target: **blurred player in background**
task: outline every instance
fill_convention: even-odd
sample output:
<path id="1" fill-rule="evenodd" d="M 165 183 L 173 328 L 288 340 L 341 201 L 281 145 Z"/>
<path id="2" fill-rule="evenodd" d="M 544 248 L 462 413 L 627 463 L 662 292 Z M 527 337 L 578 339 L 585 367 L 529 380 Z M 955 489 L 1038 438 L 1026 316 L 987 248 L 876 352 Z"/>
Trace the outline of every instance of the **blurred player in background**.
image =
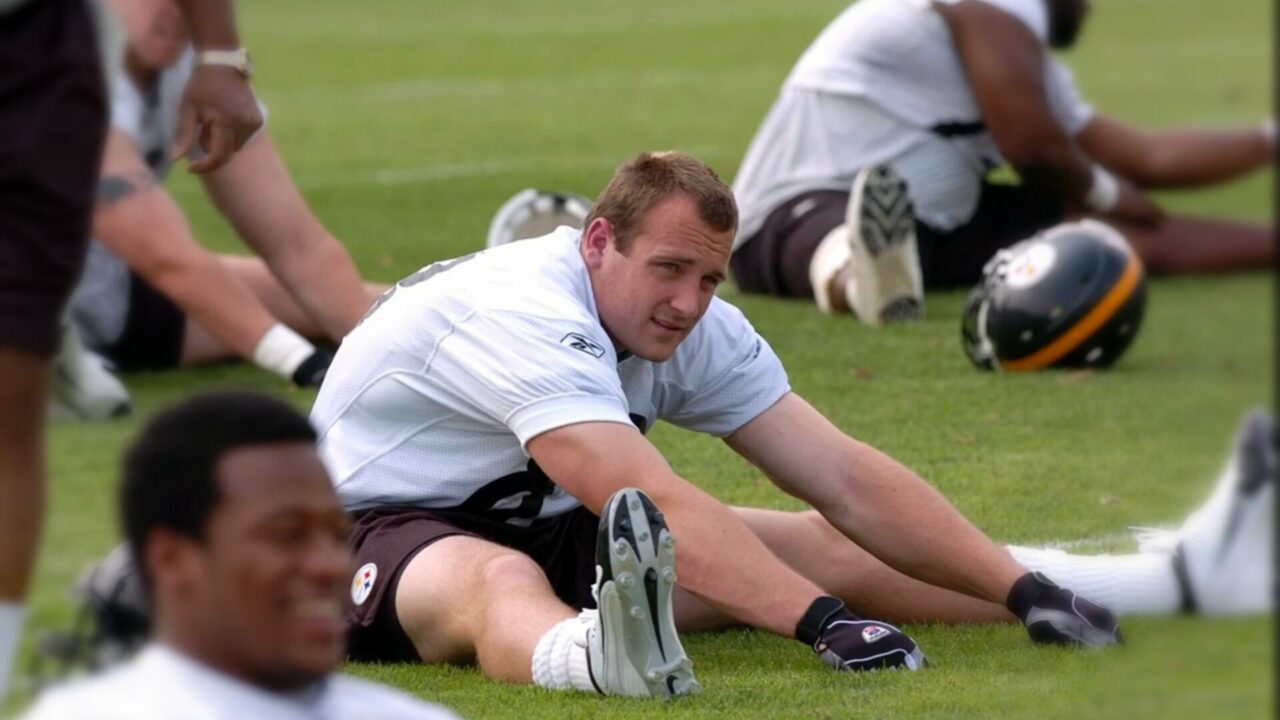
<path id="1" fill-rule="evenodd" d="M 251 393 L 220 393 L 194 398 L 154 417 L 127 455 L 119 501 L 122 525 L 148 591 L 152 613 L 152 642 L 128 663 L 96 677 L 49 690 L 27 717 L 33 720 L 176 718 L 180 717 L 447 720 L 454 714 L 384 687 L 334 673 L 345 655 L 348 584 L 354 563 L 344 538 L 350 525 L 316 451 L 314 430 L 297 411 L 280 401 Z"/>
<path id="2" fill-rule="evenodd" d="M 1236 178 L 1271 164 L 1275 146 L 1275 123 L 1225 130 L 1144 132 L 1094 111 L 1080 96 L 1070 72 L 1048 52 L 1073 46 L 1087 13 L 1088 0 L 860 0 L 837 17 L 801 56 L 751 144 L 733 186 L 743 215 L 731 266 L 743 292 L 813 298 L 824 312 L 850 312 L 872 325 L 921 317 L 924 289 L 973 285 L 994 252 L 1081 213 L 1101 217 L 1122 231 L 1152 273 L 1203 273 L 1268 267 L 1274 256 L 1271 228 L 1258 224 L 1167 215 L 1142 193 L 1145 188 L 1196 188 Z M 1022 179 L 1019 185 L 994 184 L 985 178 L 989 170 L 1010 164 Z"/>
<path id="3" fill-rule="evenodd" d="M 179 130 L 178 102 L 192 75 L 195 58 L 174 0 L 110 0 L 123 22 L 127 38 L 124 68 L 113 89 L 111 119 L 93 223 L 94 236 L 84 275 L 72 299 L 72 316 L 86 346 L 125 370 L 174 368 L 241 356 L 301 386 L 317 386 L 331 357 L 311 341 L 340 342 L 384 287 L 364 286 L 346 250 L 317 220 L 293 183 L 266 129 L 261 130 L 224 166 L 201 176 L 210 198 L 242 238 L 260 257 L 217 256 L 198 245 L 180 208 L 160 184 L 171 167 L 167 151 Z"/>
<path id="4" fill-rule="evenodd" d="M 7 695 L 11 664 L 22 625 L 23 606 L 43 514 L 45 410 L 49 395 L 50 361 L 56 352 L 63 309 L 82 267 L 107 114 L 107 105 L 94 12 L 85 0 L 0 0 L 0 378 L 0 701 Z M 262 122 L 244 77 L 221 66 L 222 56 L 205 56 L 182 100 L 175 148 L 164 148 L 166 153 L 192 145 L 198 133 L 207 154 L 190 169 L 200 173 L 220 166 L 259 126 Z M 182 0 L 181 5 L 191 24 L 196 47 L 203 51 L 231 51 L 239 47 L 229 0 Z"/>

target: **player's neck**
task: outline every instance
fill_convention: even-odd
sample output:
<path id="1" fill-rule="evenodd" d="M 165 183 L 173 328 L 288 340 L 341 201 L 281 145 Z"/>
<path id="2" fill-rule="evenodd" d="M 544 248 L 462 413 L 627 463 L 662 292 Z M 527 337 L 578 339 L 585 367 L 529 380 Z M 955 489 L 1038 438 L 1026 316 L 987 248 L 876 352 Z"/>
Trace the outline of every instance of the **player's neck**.
<path id="1" fill-rule="evenodd" d="M 207 635 L 208 624 L 187 620 L 157 620 L 154 640 L 191 661 L 209 670 L 268 692 L 291 693 L 303 690 L 315 683 L 314 679 L 299 679 L 287 681 L 277 677 L 267 677 L 253 671 L 224 639 Z"/>

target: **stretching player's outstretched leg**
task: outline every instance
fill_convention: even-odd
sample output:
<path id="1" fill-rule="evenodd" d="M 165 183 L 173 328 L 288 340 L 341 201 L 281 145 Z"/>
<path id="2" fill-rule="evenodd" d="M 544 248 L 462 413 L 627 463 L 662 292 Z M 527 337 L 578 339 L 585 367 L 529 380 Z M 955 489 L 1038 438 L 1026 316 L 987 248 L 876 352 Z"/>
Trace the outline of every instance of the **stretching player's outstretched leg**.
<path id="1" fill-rule="evenodd" d="M 675 541 L 656 506 L 639 489 L 629 488 L 615 492 L 606 505 L 600 523 L 596 555 L 598 576 L 598 623 L 589 632 L 591 671 L 604 694 L 662 696 L 692 694 L 701 691 L 676 632 L 672 609 L 672 594 L 675 584 Z"/>

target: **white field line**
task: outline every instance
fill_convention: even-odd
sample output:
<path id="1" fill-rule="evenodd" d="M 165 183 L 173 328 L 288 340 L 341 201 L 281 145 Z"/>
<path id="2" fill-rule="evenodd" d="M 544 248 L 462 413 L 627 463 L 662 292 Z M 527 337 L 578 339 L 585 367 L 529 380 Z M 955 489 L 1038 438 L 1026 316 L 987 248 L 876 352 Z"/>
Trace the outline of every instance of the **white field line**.
<path id="1" fill-rule="evenodd" d="M 549 160 L 542 158 L 517 158 L 459 163 L 443 163 L 394 168 L 385 168 L 298 174 L 295 179 L 299 187 L 305 189 L 324 189 L 365 185 L 391 186 L 429 183 L 480 177 L 510 175 L 569 168 L 610 169 L 617 166 L 628 157 L 622 154 L 605 154 Z M 696 146 L 682 149 L 704 160 L 723 158 L 723 149 L 718 146 Z"/>
<path id="2" fill-rule="evenodd" d="M 597 90 L 723 85 L 731 81 L 774 84 L 781 81 L 786 68 L 766 65 L 753 65 L 743 67 L 707 69 L 619 70 L 584 73 L 568 72 L 520 77 L 426 77 L 349 87 L 316 86 L 289 91 L 273 92 L 264 97 L 269 103 L 346 102 L 397 102 L 454 97 L 490 97 L 532 92 L 545 93 L 559 89 L 574 93 Z"/>

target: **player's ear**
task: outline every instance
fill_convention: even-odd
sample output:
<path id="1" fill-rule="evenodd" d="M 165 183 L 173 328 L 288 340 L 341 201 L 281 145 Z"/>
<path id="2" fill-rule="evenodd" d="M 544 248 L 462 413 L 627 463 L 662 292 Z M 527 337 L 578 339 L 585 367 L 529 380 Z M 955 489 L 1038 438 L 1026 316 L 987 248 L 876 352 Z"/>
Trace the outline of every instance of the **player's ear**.
<path id="1" fill-rule="evenodd" d="M 583 231 L 581 250 L 584 260 L 589 268 L 596 269 L 602 264 L 604 255 L 608 247 L 614 240 L 614 231 L 611 223 L 607 218 L 598 217 L 593 219 Z"/>

